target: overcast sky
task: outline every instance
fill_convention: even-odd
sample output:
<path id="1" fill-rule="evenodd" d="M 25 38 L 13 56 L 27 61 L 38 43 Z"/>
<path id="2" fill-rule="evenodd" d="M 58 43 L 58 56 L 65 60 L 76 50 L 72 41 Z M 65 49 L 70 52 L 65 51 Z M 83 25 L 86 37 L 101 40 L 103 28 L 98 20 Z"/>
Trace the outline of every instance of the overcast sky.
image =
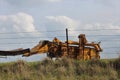
<path id="1" fill-rule="evenodd" d="M 65 36 L 65 28 L 67 28 L 72 31 L 69 31 L 69 35 L 72 36 L 76 36 L 76 38 L 72 38 L 70 37 L 70 39 L 78 40 L 77 37 L 79 34 L 84 33 L 86 34 L 87 38 L 90 39 L 87 41 L 101 41 L 101 45 L 103 48 L 103 52 L 101 55 L 102 58 L 113 58 L 118 56 L 119 55 L 114 53 L 119 53 L 120 49 L 118 48 L 116 49 L 115 47 L 120 47 L 119 44 L 120 46 L 119 40 L 120 42 L 120 36 L 91 36 L 93 37 L 87 36 L 88 35 L 120 35 L 120 7 L 120 0 L 0 0 L 0 39 L 0 50 L 9 50 L 19 48 L 30 48 L 37 44 L 40 40 L 48 39 L 52 41 L 52 37 L 56 37 L 57 35 L 61 40 L 65 40 L 65 38 L 59 36 Z M 44 57 L 46 55 L 42 55 L 40 56 L 36 56 L 28 58 L 23 58 L 26 60 L 39 60 L 39 59 Z M 1 59 L 1 61 L 6 61 L 15 59 L 17 59 L 15 58 L 24 59 L 19 56 L 20 57 L 7 57 L 10 59 Z M 117 30 L 99 30 L 101 29 L 119 29 Z M 32 37 L 28 39 L 21 38 L 24 37 Z M 84 31 L 83 32 L 82 29 L 86 29 L 89 31 Z M 23 44 L 29 42 L 34 42 L 29 44 Z M 59 30 L 56 32 L 48 32 L 51 31 L 56 31 L 54 30 Z M 19 33 L 21 32 L 31 32 L 29 33 Z M 16 43 L 22 43 L 20 44 L 15 44 Z M 76 30 L 80 30 L 82 31 L 76 31 Z M 94 31 L 90 31 L 88 30 L 92 30 Z M 110 47 L 114 47 L 114 48 L 110 48 Z M 95 30 L 99 29 L 98 30 L 98 31 Z M 10 44 L 13 43 L 15 43 L 14 44 Z M 6 33 L 8 34 L 3 34 Z M 37 38 L 32 38 L 35 37 Z M 15 39 L 18 38 L 20 39 Z"/>

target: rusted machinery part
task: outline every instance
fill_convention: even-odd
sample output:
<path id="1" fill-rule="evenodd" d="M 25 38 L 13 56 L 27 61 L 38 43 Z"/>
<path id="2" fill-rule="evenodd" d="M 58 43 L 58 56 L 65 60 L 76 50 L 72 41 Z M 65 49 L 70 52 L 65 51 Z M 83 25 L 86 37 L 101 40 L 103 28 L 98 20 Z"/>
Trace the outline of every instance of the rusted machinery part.
<path id="1" fill-rule="evenodd" d="M 47 41 L 45 40 L 41 42 L 36 46 L 31 49 L 30 52 L 31 53 L 27 53 L 22 56 L 26 56 L 26 57 L 30 56 L 34 54 L 40 54 L 47 53 L 47 56 L 51 58 L 56 57 L 54 58 L 61 57 L 66 57 L 64 56 L 68 57 L 78 59 L 76 58 L 81 59 L 92 59 L 92 57 L 98 59 L 100 59 L 99 51 L 100 53 L 102 50 L 99 44 L 93 43 L 88 43 L 88 42 L 84 34 L 82 34 L 79 36 L 79 40 L 78 42 L 76 41 L 68 41 L 69 45 L 68 47 L 70 55 L 68 54 L 67 53 L 67 44 L 65 42 L 61 42 L 59 39 L 55 38 L 54 37 L 53 41 Z"/>
<path id="2" fill-rule="evenodd" d="M 31 52 L 30 51 L 29 47 L 28 49 L 17 50 L 9 51 L 0 51 L 0 56 L 10 56 L 21 55 L 27 53 Z"/>

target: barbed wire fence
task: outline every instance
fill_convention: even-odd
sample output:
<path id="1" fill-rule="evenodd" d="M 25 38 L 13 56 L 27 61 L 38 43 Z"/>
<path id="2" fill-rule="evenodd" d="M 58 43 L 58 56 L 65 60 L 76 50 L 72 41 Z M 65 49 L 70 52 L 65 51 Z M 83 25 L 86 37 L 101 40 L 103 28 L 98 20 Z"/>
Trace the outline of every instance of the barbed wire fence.
<path id="1" fill-rule="evenodd" d="M 40 40 L 48 39 L 52 40 L 55 36 L 56 37 L 60 39 L 65 40 L 66 36 L 65 35 L 65 30 L 52 30 L 44 31 L 40 30 L 42 31 L 38 31 L 24 32 L 0 32 L 0 48 L 4 47 L 3 46 L 7 47 L 7 48 L 12 46 L 17 47 L 15 46 L 19 47 L 18 45 L 22 44 L 23 45 L 27 45 L 31 47 L 34 47 L 30 45 L 34 45 L 38 43 L 37 41 Z M 84 29 L 76 30 L 68 29 L 68 33 L 76 32 L 80 34 L 83 32 L 89 33 L 93 33 L 91 34 L 86 34 L 86 38 L 90 38 L 87 40 L 91 42 L 91 41 L 95 42 L 94 41 L 95 38 L 96 42 L 101 41 L 102 46 L 103 50 L 103 53 L 106 54 L 119 54 L 120 46 L 120 33 L 114 34 L 113 35 L 112 32 L 119 32 L 120 32 L 120 29 Z M 44 35 L 48 34 L 48 36 L 44 36 L 40 35 L 41 36 L 27 36 L 30 32 L 30 34 L 35 34 L 39 35 L 40 33 L 44 34 L 42 33 L 46 34 Z M 74 37 L 75 38 L 77 39 L 78 35 L 76 34 L 72 34 L 74 35 L 70 35 L 68 36 L 71 41 Z M 20 33 L 24 35 L 27 35 L 23 37 L 19 36 L 14 36 L 12 35 L 16 35 Z M 111 32 L 112 33 L 111 34 L 103 34 L 105 33 L 100 34 L 100 32 Z"/>

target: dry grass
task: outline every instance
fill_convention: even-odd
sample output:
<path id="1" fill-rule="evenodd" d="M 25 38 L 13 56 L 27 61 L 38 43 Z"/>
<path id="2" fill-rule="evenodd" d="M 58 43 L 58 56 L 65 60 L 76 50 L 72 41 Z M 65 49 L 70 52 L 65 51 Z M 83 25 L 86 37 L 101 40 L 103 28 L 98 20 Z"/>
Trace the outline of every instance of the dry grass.
<path id="1" fill-rule="evenodd" d="M 0 80 L 119 80 L 120 76 L 120 59 L 112 60 L 97 60 L 83 61 L 79 61 L 66 58 L 64 58 L 60 60 L 51 61 L 53 60 L 46 59 L 42 61 L 38 62 L 28 62 L 20 60 L 16 61 L 17 62 L 5 63 L 0 63 Z"/>

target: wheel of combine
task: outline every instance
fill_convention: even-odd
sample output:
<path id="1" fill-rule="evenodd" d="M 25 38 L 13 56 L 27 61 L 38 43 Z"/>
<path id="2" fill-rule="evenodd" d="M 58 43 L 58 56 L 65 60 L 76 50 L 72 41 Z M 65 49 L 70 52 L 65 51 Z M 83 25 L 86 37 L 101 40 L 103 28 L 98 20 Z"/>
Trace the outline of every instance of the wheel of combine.
<path id="1" fill-rule="evenodd" d="M 51 60 L 54 56 L 53 53 L 47 53 L 47 57 L 51 58 Z"/>
<path id="2" fill-rule="evenodd" d="M 49 55 L 48 56 L 52 58 L 57 56 L 57 52 L 58 48 L 57 46 L 53 46 L 49 48 Z"/>

